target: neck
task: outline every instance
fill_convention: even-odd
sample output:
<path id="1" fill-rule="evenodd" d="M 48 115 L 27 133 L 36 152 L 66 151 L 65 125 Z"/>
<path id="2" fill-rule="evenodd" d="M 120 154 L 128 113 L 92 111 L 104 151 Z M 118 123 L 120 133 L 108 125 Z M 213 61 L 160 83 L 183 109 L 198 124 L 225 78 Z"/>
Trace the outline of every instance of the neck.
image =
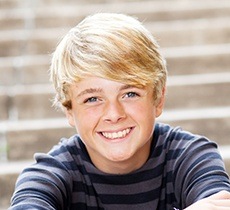
<path id="1" fill-rule="evenodd" d="M 151 141 L 149 141 L 143 146 L 147 148 L 144 150 L 142 149 L 140 150 L 144 152 L 138 152 L 128 159 L 121 161 L 111 161 L 113 160 L 108 161 L 104 161 L 97 158 L 98 159 L 93 159 L 97 161 L 92 161 L 97 168 L 101 171 L 105 173 L 112 174 L 127 174 L 139 169 L 140 168 L 145 164 L 149 157 L 151 145 Z"/>

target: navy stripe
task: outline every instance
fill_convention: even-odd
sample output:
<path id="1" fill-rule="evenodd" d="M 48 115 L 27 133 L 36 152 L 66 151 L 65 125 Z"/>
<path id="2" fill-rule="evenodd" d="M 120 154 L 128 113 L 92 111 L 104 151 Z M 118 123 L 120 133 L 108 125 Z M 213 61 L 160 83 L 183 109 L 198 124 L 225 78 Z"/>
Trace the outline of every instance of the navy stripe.
<path id="1" fill-rule="evenodd" d="M 154 179 L 162 175 L 162 168 L 164 167 L 164 163 L 159 165 L 155 168 L 150 170 L 141 171 L 133 174 L 121 175 L 109 175 L 105 176 L 100 174 L 92 174 L 94 173 L 89 174 L 92 181 L 93 182 L 99 184 L 105 184 L 112 185 L 110 184 L 123 185 L 128 185 L 137 183 L 152 179 Z"/>
<path id="2" fill-rule="evenodd" d="M 159 197 L 160 188 L 157 188 L 150 191 L 143 193 L 136 194 L 122 195 L 123 194 L 109 195 L 105 194 L 101 195 L 100 196 L 102 203 L 107 204 L 137 204 L 144 203 L 158 199 Z"/>

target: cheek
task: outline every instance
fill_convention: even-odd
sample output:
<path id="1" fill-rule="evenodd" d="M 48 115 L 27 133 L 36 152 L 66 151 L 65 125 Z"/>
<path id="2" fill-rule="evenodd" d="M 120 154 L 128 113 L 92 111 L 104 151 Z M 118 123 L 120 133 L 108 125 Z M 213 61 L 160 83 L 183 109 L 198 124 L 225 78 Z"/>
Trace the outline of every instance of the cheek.
<path id="1" fill-rule="evenodd" d="M 88 109 L 82 109 L 77 111 L 75 115 L 75 122 L 76 128 L 79 132 L 81 130 L 92 129 L 97 125 L 99 120 L 100 120 L 101 115 L 101 111 L 97 109 L 90 108 Z"/>
<path id="2" fill-rule="evenodd" d="M 128 113 L 134 117 L 135 119 L 139 119 L 141 121 L 151 120 L 155 118 L 154 115 L 155 117 L 155 109 L 154 105 L 147 102 L 148 103 L 138 103 L 126 109 Z"/>

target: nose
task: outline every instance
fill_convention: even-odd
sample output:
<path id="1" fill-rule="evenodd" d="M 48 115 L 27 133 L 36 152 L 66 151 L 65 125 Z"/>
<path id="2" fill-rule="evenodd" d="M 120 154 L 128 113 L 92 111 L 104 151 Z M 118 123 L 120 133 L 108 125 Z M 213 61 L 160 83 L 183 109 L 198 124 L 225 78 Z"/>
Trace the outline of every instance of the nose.
<path id="1" fill-rule="evenodd" d="M 115 102 L 107 102 L 104 110 L 104 116 L 103 114 L 104 121 L 112 123 L 116 123 L 120 121 L 126 117 L 126 113 L 124 108 L 121 102 L 117 101 L 113 101 Z"/>

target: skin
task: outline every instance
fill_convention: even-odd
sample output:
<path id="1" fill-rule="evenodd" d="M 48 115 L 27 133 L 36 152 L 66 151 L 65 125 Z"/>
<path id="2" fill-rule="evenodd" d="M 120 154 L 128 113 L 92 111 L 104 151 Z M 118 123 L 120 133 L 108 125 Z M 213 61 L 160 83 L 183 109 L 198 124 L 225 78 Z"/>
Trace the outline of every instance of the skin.
<path id="1" fill-rule="evenodd" d="M 67 117 L 70 125 L 75 127 L 82 139 L 93 162 L 97 168 L 106 173 L 119 174 L 125 174 L 140 168 L 146 161 L 148 157 L 152 138 L 155 120 L 162 112 L 164 101 L 164 93 L 160 101 L 156 106 L 153 100 L 153 90 L 149 86 L 143 89 L 131 86 L 121 83 L 97 77 L 89 77 L 70 87 L 71 95 L 72 109 L 67 111 Z"/>

